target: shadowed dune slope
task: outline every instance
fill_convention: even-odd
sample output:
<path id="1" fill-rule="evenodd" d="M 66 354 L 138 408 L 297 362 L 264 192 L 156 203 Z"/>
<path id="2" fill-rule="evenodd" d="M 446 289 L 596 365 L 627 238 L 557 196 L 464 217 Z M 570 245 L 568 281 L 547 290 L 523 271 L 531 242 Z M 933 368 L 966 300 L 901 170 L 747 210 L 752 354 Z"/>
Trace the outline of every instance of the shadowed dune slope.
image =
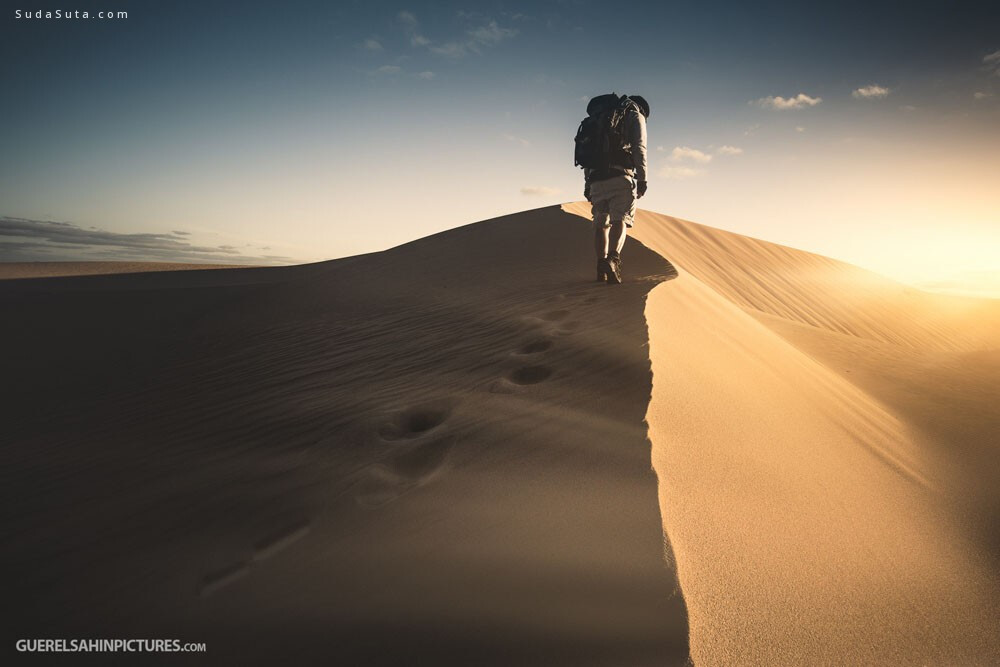
<path id="1" fill-rule="evenodd" d="M 207 642 L 213 664 L 425 664 L 648 665 L 682 664 L 688 657 L 686 611 L 665 552 L 644 418 L 652 385 L 643 310 L 648 290 L 677 274 L 663 258 L 630 241 L 631 283 L 616 289 L 593 284 L 590 228 L 555 206 L 466 226 L 380 253 L 306 266 L 22 280 L 0 282 L 0 305 L 11 324 L 0 332 L 7 359 L 1 399 L 6 410 L 2 468 L 8 647 L 16 637 L 170 637 Z"/>
<path id="2" fill-rule="evenodd" d="M 998 303 L 922 294 L 845 263 L 659 215 L 639 212 L 634 236 L 677 265 L 681 277 L 651 294 L 646 307 L 654 380 L 648 418 L 665 528 L 673 545 L 690 619 L 691 654 L 696 664 L 996 664 L 1000 658 L 1000 586 L 996 556 L 998 452 L 995 390 L 1000 372 Z M 565 209 L 586 216 L 585 204 L 570 204 Z"/>

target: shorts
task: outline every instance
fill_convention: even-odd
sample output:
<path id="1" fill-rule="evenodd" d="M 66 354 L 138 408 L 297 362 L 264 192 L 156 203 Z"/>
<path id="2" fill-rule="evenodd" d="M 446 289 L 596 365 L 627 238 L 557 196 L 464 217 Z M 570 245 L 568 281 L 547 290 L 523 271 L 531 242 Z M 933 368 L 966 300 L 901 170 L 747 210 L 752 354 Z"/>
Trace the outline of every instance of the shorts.
<path id="1" fill-rule="evenodd" d="M 622 175 L 608 179 L 595 181 L 590 184 L 590 197 L 592 204 L 592 215 L 595 226 L 600 227 L 609 227 L 612 222 L 623 221 L 627 227 L 632 227 L 636 210 L 636 194 L 634 181 L 628 176 Z"/>

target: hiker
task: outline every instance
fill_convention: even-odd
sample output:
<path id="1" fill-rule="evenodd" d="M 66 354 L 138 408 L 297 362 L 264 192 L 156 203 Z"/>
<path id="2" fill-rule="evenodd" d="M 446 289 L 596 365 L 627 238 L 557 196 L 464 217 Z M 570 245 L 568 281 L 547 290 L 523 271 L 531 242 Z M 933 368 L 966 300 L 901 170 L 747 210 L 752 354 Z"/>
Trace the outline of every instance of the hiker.
<path id="1" fill-rule="evenodd" d="M 584 167 L 585 181 L 584 196 L 592 205 L 597 261 L 597 280 L 611 284 L 621 284 L 621 254 L 626 238 L 626 229 L 633 226 L 637 199 L 643 196 L 647 189 L 647 176 L 646 121 L 650 112 L 648 103 L 642 96 L 634 95 L 620 97 L 613 93 L 593 98 L 587 106 L 588 117 L 582 122 L 577 135 L 576 164 Z"/>

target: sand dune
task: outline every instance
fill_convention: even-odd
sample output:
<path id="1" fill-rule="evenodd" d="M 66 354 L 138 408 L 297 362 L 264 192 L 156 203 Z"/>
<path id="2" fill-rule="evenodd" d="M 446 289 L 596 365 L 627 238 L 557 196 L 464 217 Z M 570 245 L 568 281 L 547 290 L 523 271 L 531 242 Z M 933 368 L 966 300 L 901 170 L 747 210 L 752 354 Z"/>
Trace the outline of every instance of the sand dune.
<path id="1" fill-rule="evenodd" d="M 676 264 L 680 278 L 651 292 L 647 307 L 655 387 L 648 412 L 664 525 L 673 543 L 690 616 L 692 657 L 697 664 L 995 664 L 1000 658 L 1000 585 L 996 559 L 1000 446 L 995 388 L 1000 375 L 1000 303 L 924 294 L 841 262 L 660 215 L 641 212 L 635 237 Z M 585 215 L 583 204 L 565 208 Z"/>
<path id="2" fill-rule="evenodd" d="M 590 234 L 584 204 L 569 204 L 477 223 L 372 255 L 296 267 L 100 275 L 0 282 L 0 304 L 17 324 L 0 332 L 10 357 L 0 400 L 9 408 L 3 457 L 4 567 L 9 574 L 7 637 L 149 636 L 208 642 L 213 663 L 340 662 L 350 664 L 682 665 L 690 654 L 696 664 L 994 664 L 1000 660 L 998 419 L 995 386 L 1000 373 L 1000 309 L 995 302 L 923 294 L 842 262 L 643 211 L 626 249 L 626 284 L 613 288 L 591 283 Z"/>
<path id="3" fill-rule="evenodd" d="M 688 656 L 686 613 L 664 547 L 644 420 L 651 382 L 643 307 L 648 290 L 674 274 L 663 258 L 637 247 L 630 262 L 645 278 L 613 293 L 590 282 L 588 228 L 555 207 L 472 225 L 381 253 L 302 267 L 78 277 L 0 283 L 0 301 L 19 326 L 2 331 L 5 349 L 17 349 L 3 387 L 10 441 L 3 451 L 6 572 L 16 572 L 7 606 L 18 613 L 4 628 L 11 641 L 16 637 L 152 636 L 207 642 L 214 663 L 681 665 Z"/>

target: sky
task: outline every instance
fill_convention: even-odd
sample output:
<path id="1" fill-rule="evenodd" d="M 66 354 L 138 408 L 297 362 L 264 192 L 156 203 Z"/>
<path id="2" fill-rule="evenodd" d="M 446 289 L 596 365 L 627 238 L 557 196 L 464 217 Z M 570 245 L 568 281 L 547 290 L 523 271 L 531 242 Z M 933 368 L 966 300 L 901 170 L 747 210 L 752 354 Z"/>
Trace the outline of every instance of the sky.
<path id="1" fill-rule="evenodd" d="M 641 94 L 649 101 L 649 190 L 640 207 L 848 261 L 924 289 L 1000 297 L 1000 5 L 993 3 L 901 3 L 593 2 L 582 0 L 515 2 L 190 2 L 5 0 L 0 21 L 0 261 L 113 259 L 273 264 L 323 260 L 385 249 L 439 231 L 508 213 L 582 199 L 582 172 L 572 165 L 572 139 L 590 97 L 604 93 Z M 43 18 L 56 10 L 80 12 L 79 18 Z M 97 11 L 127 11 L 128 17 L 101 18 Z"/>

